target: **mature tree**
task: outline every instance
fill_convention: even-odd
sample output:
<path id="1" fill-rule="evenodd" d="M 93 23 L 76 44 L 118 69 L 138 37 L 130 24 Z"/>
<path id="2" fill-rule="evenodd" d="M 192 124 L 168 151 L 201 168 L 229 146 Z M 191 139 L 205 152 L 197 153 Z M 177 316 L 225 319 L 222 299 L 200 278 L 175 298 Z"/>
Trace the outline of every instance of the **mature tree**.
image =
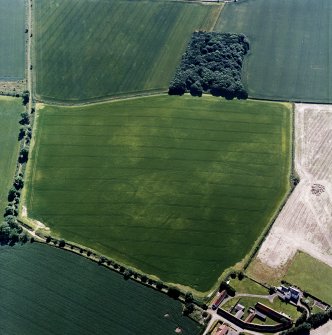
<path id="1" fill-rule="evenodd" d="M 21 127 L 19 131 L 18 139 L 19 141 L 23 139 L 26 133 L 26 127 Z"/>
<path id="2" fill-rule="evenodd" d="M 26 112 L 22 112 L 21 115 L 21 120 L 18 122 L 23 125 L 28 125 L 30 123 L 29 114 Z"/>
<path id="3" fill-rule="evenodd" d="M 17 176 L 14 181 L 13 187 L 14 186 L 16 190 L 18 190 L 22 189 L 24 185 L 24 181 L 22 177 L 21 176 Z"/>
<path id="4" fill-rule="evenodd" d="M 169 287 L 167 294 L 171 297 L 175 299 L 178 299 L 180 295 L 180 291 L 175 287 Z"/>
<path id="5" fill-rule="evenodd" d="M 126 269 L 123 273 L 123 276 L 125 280 L 128 280 L 132 275 L 132 271 L 130 269 Z"/>
<path id="6" fill-rule="evenodd" d="M 19 163 L 21 163 L 22 164 L 27 162 L 28 161 L 28 157 L 29 151 L 27 147 L 23 147 L 20 152 L 19 159 Z"/>
<path id="7" fill-rule="evenodd" d="M 29 100 L 29 91 L 24 91 L 22 95 L 23 102 L 22 100 L 22 102 L 24 106 L 28 104 Z"/>
<path id="8" fill-rule="evenodd" d="M 190 292 L 186 292 L 185 296 L 185 300 L 188 304 L 189 303 L 193 302 L 194 299 L 192 293 Z"/>
<path id="9" fill-rule="evenodd" d="M 65 240 L 61 239 L 59 242 L 59 247 L 61 248 L 65 247 L 66 243 Z"/>

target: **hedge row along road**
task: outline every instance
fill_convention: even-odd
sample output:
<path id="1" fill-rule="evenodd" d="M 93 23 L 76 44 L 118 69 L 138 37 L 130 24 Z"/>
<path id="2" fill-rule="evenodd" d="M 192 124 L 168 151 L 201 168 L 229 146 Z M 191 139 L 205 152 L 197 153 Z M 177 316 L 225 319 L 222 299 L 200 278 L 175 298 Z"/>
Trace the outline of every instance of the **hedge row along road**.
<path id="1" fill-rule="evenodd" d="M 215 282 L 223 270 L 241 260 L 247 253 L 266 225 L 288 190 L 290 162 L 290 108 L 287 104 L 246 101 L 223 101 L 213 97 L 193 98 L 189 96 L 174 97 L 164 96 L 143 98 L 84 107 L 46 107 L 39 110 L 35 148 L 31 156 L 27 181 L 27 207 L 29 216 L 48 225 L 54 234 L 97 250 L 117 260 L 139 268 L 145 272 L 159 276 L 162 280 L 184 284 L 202 291 L 208 290 Z"/>

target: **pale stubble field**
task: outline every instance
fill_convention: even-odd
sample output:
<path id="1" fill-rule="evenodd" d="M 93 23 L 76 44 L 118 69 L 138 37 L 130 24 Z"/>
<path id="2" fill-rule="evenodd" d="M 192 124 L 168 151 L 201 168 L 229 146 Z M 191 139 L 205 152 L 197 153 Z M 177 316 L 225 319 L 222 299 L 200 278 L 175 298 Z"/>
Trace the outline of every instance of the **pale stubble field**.
<path id="1" fill-rule="evenodd" d="M 300 178 L 300 182 L 292 193 L 263 244 L 250 270 L 255 274 L 259 271 L 257 267 L 265 267 L 283 272 L 298 250 L 302 251 L 332 267 L 332 106 L 320 105 L 297 104 L 295 108 L 295 169 Z"/>

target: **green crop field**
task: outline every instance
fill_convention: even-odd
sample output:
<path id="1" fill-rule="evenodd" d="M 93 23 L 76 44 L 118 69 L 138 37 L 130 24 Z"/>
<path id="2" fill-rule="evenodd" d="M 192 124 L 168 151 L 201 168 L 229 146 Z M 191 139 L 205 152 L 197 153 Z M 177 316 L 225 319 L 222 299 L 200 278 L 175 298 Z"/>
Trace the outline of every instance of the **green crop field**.
<path id="1" fill-rule="evenodd" d="M 251 42 L 251 50 L 250 55 L 246 56 L 247 60 L 244 72 L 244 79 L 248 86 L 250 97 L 309 102 L 332 102 L 332 81 L 331 77 L 332 51 L 331 35 L 332 31 L 331 20 L 332 4 L 331 0 L 251 0 L 226 5 L 215 28 L 216 31 L 229 31 L 246 34 Z"/>
<path id="2" fill-rule="evenodd" d="M 300 287 L 301 289 L 306 291 L 328 303 L 332 305 L 332 292 L 331 288 L 332 276 L 332 268 L 325 264 L 302 252 L 298 252 L 292 262 L 290 266 L 284 279 L 291 283 Z"/>
<path id="3" fill-rule="evenodd" d="M 122 276 L 97 265 L 82 257 L 57 249 L 43 245 L 29 244 L 24 246 L 4 247 L 0 251 L 0 273 L 1 277 L 0 286 L 1 304 L 0 308 L 1 328 L 1 333 L 6 335 L 63 334 L 93 334 L 144 335 L 151 334 L 172 335 L 178 326 L 183 330 L 183 334 L 192 335 L 198 335 L 201 330 L 197 323 L 188 318 L 181 315 L 182 309 L 181 303 L 153 290 L 131 281 L 125 281 Z M 169 313 L 169 317 L 164 316 Z"/>
<path id="4" fill-rule="evenodd" d="M 209 30 L 218 17 L 221 7 L 170 1 L 108 0 L 91 1 L 85 0 L 36 0 L 35 12 L 36 30 L 36 71 L 37 93 L 42 99 L 72 101 L 95 99 L 108 96 L 114 96 L 167 89 L 182 54 L 194 30 Z"/>
<path id="5" fill-rule="evenodd" d="M 12 184 L 15 172 L 15 168 L 18 157 L 19 144 L 18 140 L 20 113 L 24 111 L 22 104 L 21 99 L 10 98 L 6 97 L 0 97 L 0 174 L 0 215 L 2 216 L 5 207 L 7 203 L 7 198 L 8 192 Z"/>
<path id="6" fill-rule="evenodd" d="M 241 260 L 248 252 L 274 213 L 288 189 L 290 162 L 290 134 L 291 112 L 287 104 L 249 101 L 228 101 L 212 97 L 194 98 L 189 96 L 177 97 L 163 96 L 135 99 L 83 107 L 65 107 L 47 106 L 39 111 L 35 145 L 29 165 L 27 204 L 29 216 L 43 222 L 51 228 L 54 234 L 96 249 L 116 259 L 158 276 L 165 281 L 180 283 L 205 291 L 213 285 L 223 270 Z"/>
<path id="7" fill-rule="evenodd" d="M 25 64 L 25 0 L 0 0 L 0 46 L 1 44 L 0 53 L 0 80 L 19 80 L 24 78 Z"/>

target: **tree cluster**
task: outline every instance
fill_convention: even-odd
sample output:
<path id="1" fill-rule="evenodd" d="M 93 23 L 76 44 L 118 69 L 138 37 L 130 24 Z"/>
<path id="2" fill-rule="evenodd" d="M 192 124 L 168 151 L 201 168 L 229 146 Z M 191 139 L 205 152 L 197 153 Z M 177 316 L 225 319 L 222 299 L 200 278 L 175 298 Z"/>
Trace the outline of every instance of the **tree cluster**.
<path id="1" fill-rule="evenodd" d="M 8 203 L 5 209 L 3 216 L 3 220 L 0 224 L 0 244 L 3 245 L 9 244 L 12 245 L 20 241 L 24 244 L 27 240 L 27 236 L 23 232 L 22 228 L 17 223 L 18 208 L 21 192 L 22 187 L 23 189 L 24 183 L 22 174 L 19 174 L 14 180 L 13 185 L 9 191 L 8 196 Z"/>
<path id="2" fill-rule="evenodd" d="M 282 335 L 309 335 L 310 331 L 310 329 L 314 328 L 315 329 L 323 325 L 329 321 L 332 317 L 332 309 L 330 308 L 324 312 L 312 314 L 307 318 L 306 319 L 307 313 L 306 315 L 305 309 L 299 319 L 296 321 L 295 325 L 296 327 L 290 329 L 282 333 Z"/>
<path id="3" fill-rule="evenodd" d="M 190 92 L 194 96 L 201 96 L 203 92 L 208 92 L 215 96 L 221 96 L 230 99 L 236 98 L 241 99 L 246 99 L 248 95 L 241 80 L 241 76 L 243 60 L 245 55 L 249 49 L 249 42 L 245 35 L 240 34 L 209 32 L 200 32 L 193 33 L 192 38 L 182 58 L 181 62 L 169 87 L 169 95 L 182 95 L 186 92 Z"/>

